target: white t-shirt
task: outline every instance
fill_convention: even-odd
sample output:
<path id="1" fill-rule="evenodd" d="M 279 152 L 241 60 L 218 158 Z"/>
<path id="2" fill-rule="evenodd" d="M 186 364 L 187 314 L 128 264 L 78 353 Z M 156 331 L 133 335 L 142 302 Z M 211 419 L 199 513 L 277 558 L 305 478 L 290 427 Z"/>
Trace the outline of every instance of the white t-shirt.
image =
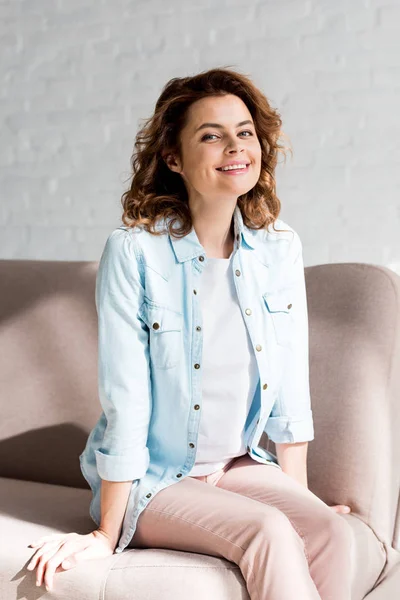
<path id="1" fill-rule="evenodd" d="M 208 263 L 202 274 L 199 295 L 203 324 L 202 383 L 202 408 L 195 465 L 189 473 L 190 476 L 208 475 L 225 466 L 232 458 L 246 454 L 246 449 L 243 436 L 245 424 L 259 378 L 257 364 L 249 335 L 238 303 L 231 261 L 233 257 L 233 252 L 230 258 L 208 258 Z"/>

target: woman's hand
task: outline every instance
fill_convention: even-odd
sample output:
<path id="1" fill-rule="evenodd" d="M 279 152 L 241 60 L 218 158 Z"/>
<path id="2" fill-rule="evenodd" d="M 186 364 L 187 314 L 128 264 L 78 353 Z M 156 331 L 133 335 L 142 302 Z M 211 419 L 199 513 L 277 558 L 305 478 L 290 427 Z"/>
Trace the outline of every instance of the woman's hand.
<path id="1" fill-rule="evenodd" d="M 31 560 L 27 568 L 28 570 L 32 570 L 37 567 L 36 585 L 41 586 L 44 579 L 47 592 L 53 589 L 53 573 L 72 568 L 78 563 L 84 560 L 106 557 L 114 554 L 114 547 L 107 535 L 99 529 L 87 534 L 81 535 L 76 533 L 60 534 L 56 534 L 45 536 L 34 542 L 28 545 L 37 548 L 36 553 Z"/>
<path id="2" fill-rule="evenodd" d="M 351 511 L 350 507 L 346 505 L 336 505 L 329 507 L 332 508 L 335 512 L 342 513 L 350 513 Z"/>

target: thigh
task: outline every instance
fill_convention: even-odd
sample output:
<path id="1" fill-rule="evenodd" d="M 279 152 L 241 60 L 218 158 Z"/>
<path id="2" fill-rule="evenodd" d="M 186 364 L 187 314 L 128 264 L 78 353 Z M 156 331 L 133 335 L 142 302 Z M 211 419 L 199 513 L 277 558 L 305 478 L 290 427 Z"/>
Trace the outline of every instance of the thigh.
<path id="1" fill-rule="evenodd" d="M 207 554 L 225 558 L 237 564 L 248 546 L 252 533 L 258 530 L 257 522 L 262 523 L 269 519 L 272 527 L 280 516 L 279 511 L 273 507 L 262 504 L 253 499 L 188 476 L 184 479 L 159 491 L 139 516 L 135 533 L 128 547 L 133 548 L 167 548 Z"/>
<path id="2" fill-rule="evenodd" d="M 231 468 L 219 479 L 217 486 L 224 489 L 243 495 L 265 505 L 274 507 L 286 515 L 295 530 L 302 538 L 306 546 L 307 538 L 322 527 L 326 530 L 331 522 L 336 526 L 349 527 L 345 521 L 310 490 L 280 469 L 271 465 L 258 463 L 247 454 L 233 464 Z"/>

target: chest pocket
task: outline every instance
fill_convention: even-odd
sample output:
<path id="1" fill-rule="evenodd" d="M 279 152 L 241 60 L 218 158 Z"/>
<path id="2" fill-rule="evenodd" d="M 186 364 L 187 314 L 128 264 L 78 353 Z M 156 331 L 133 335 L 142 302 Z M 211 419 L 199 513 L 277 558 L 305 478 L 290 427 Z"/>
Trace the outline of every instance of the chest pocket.
<path id="1" fill-rule="evenodd" d="M 182 354 L 182 338 L 183 314 L 174 311 L 166 307 L 145 301 L 140 310 L 139 315 L 149 327 L 150 333 L 149 346 L 151 362 L 154 367 L 162 369 L 169 369 L 177 366 L 180 361 Z"/>
<path id="2" fill-rule="evenodd" d="M 265 307 L 271 315 L 277 343 L 284 346 L 289 345 L 294 334 L 293 330 L 292 303 L 292 295 L 289 289 L 280 291 L 267 292 L 263 296 Z"/>

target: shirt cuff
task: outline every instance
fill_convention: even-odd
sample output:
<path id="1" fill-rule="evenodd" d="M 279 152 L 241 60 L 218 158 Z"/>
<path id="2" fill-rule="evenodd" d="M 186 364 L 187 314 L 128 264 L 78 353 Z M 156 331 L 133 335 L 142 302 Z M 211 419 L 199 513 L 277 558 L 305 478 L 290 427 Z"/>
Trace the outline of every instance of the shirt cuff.
<path id="1" fill-rule="evenodd" d="M 265 430 L 270 440 L 276 443 L 293 443 L 310 441 L 314 439 L 314 432 L 312 412 L 308 418 L 298 419 L 284 416 L 280 417 L 269 417 L 266 424 Z"/>
<path id="2" fill-rule="evenodd" d="M 101 479 L 115 482 L 135 480 L 143 477 L 147 470 L 150 458 L 148 448 L 147 447 L 139 452 L 135 451 L 134 459 L 130 456 L 113 455 L 107 454 L 98 449 L 95 451 L 97 470 Z"/>

